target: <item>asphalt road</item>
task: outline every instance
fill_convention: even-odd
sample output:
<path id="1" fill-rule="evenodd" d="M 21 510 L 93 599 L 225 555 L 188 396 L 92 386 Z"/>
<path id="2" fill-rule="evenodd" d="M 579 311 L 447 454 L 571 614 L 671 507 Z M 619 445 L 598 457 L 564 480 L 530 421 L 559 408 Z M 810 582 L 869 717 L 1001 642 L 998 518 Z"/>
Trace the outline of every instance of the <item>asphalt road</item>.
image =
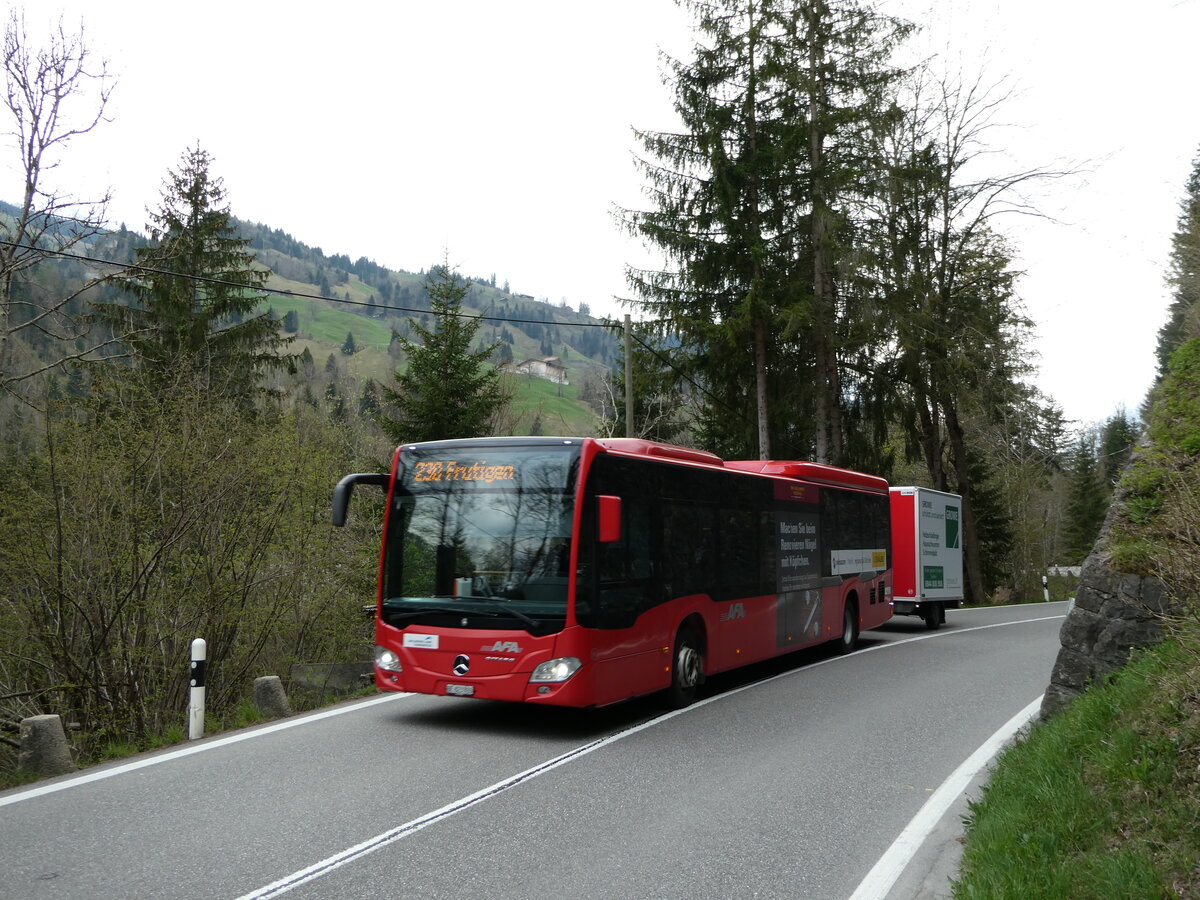
<path id="1" fill-rule="evenodd" d="M 940 785 L 1005 723 L 1041 695 L 1049 679 L 1066 604 L 951 611 L 945 628 L 929 633 L 917 618 L 901 618 L 863 636 L 861 650 L 844 658 L 813 651 L 713 680 L 704 701 L 669 716 L 651 699 L 600 711 L 553 710 L 434 697 L 384 696 L 94 769 L 0 794 L 0 897 L 27 898 L 299 898 L 684 898 L 848 898 Z M 959 830 L 956 821 L 943 823 L 891 896 L 938 896 L 946 877 L 936 864 Z"/>

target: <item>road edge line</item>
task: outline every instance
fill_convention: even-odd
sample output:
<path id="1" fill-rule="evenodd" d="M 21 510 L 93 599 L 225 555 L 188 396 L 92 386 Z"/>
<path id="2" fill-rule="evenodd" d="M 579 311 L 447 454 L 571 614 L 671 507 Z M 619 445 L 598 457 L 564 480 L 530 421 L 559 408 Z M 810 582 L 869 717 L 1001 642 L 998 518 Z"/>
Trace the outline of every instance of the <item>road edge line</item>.
<path id="1" fill-rule="evenodd" d="M 1014 736 L 1038 714 L 1044 695 L 1041 695 L 1003 725 L 990 737 L 941 784 L 912 819 L 855 890 L 848 900 L 884 900 L 912 859 L 949 808 L 967 788 L 972 780 L 1000 751 Z"/>
<path id="2" fill-rule="evenodd" d="M 64 776 L 62 780 L 18 791 L 8 796 L 0 796 L 0 807 L 35 798 L 134 771 L 265 735 L 348 713 L 368 706 L 415 695 L 395 692 L 362 701 L 285 719 L 260 727 L 252 727 L 224 737 L 217 737 L 126 763 L 107 768 L 87 770 L 70 776 Z"/>

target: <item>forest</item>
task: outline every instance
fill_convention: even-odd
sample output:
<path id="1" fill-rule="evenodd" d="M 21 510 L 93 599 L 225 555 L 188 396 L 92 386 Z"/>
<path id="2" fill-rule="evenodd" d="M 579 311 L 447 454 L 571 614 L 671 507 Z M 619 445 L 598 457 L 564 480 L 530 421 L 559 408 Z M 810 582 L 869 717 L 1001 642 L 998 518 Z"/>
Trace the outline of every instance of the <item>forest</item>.
<path id="1" fill-rule="evenodd" d="M 624 434 L 629 419 L 635 434 L 740 458 L 813 459 L 962 494 L 970 603 L 1039 602 L 1048 568 L 1080 565 L 1098 534 L 1117 480 L 1139 436 L 1141 411 L 1118 410 L 1104 423 L 1073 423 L 1032 384 L 1013 250 L 993 222 L 1027 184 L 1059 173 L 989 171 L 986 122 L 995 104 L 984 84 L 896 66 L 892 55 L 913 27 L 855 1 L 716 0 L 691 5 L 697 37 L 692 57 L 669 61 L 669 85 L 683 132 L 637 132 L 647 208 L 621 210 L 620 226 L 661 250 L 662 268 L 628 270 L 636 348 L 626 364 L 614 323 L 511 292 L 493 276 L 462 275 L 442 260 L 410 273 L 308 246 L 281 229 L 235 218 L 215 161 L 200 145 L 183 150 L 142 233 L 110 227 L 103 200 L 77 201 L 50 180 L 77 135 L 102 126 L 111 89 L 86 41 L 28 34 L 15 14 L 6 27 L 7 130 L 27 189 L 0 209 L 0 771 L 11 767 L 14 723 L 45 709 L 69 716 L 85 759 L 179 738 L 188 641 L 202 633 L 209 643 L 211 714 L 235 723 L 254 674 L 287 674 L 296 663 L 358 661 L 369 655 L 369 620 L 379 532 L 366 514 L 344 531 L 328 526 L 329 492 L 343 474 L 383 467 L 396 441 L 492 434 Z M 514 374 L 509 363 L 548 357 L 558 358 L 570 376 L 561 386 Z M 94 105 L 82 128 L 63 125 L 56 104 L 85 98 Z M 1185 338 L 1193 320 L 1181 311 L 1164 330 L 1166 346 Z M 626 365 L 635 387 L 633 409 L 624 406 Z"/>

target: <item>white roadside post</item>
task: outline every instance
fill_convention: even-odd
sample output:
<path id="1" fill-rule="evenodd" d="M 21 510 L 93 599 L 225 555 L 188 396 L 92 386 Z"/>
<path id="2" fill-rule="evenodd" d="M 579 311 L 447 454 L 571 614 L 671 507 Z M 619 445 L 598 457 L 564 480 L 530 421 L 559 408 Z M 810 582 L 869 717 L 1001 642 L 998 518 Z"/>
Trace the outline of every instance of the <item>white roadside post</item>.
<path id="1" fill-rule="evenodd" d="M 191 658 L 190 689 L 188 718 L 189 722 L 188 739 L 192 740 L 202 738 L 204 730 L 205 702 L 206 640 L 197 638 L 191 642 Z"/>

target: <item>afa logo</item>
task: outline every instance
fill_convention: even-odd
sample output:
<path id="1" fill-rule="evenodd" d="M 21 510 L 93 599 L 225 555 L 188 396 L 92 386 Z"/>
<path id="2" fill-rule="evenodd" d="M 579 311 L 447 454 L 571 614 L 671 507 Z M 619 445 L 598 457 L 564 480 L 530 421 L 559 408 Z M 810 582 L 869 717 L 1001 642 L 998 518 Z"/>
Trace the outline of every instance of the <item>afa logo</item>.
<path id="1" fill-rule="evenodd" d="M 720 621 L 731 621 L 737 619 L 744 619 L 746 615 L 744 604 L 740 602 L 731 605 L 720 617 Z"/>
<path id="2" fill-rule="evenodd" d="M 518 655 L 522 652 L 520 645 L 516 642 L 510 641 L 501 641 L 497 640 L 493 645 L 485 645 L 480 648 L 481 652 L 500 653 L 506 653 Z"/>

